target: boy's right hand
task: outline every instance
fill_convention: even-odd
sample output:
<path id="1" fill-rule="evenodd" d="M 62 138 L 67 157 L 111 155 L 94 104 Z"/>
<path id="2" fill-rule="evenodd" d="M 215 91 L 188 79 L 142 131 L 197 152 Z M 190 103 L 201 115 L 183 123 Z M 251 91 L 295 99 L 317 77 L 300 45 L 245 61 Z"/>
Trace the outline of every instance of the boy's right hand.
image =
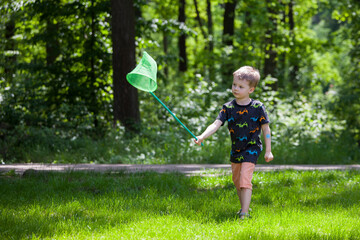
<path id="1" fill-rule="evenodd" d="M 204 140 L 201 136 L 197 136 L 197 141 L 195 138 L 194 141 L 197 145 L 201 146 L 201 144 Z"/>
<path id="2" fill-rule="evenodd" d="M 273 156 L 272 152 L 266 152 L 264 156 L 266 162 L 268 162 L 272 161 L 274 157 Z"/>

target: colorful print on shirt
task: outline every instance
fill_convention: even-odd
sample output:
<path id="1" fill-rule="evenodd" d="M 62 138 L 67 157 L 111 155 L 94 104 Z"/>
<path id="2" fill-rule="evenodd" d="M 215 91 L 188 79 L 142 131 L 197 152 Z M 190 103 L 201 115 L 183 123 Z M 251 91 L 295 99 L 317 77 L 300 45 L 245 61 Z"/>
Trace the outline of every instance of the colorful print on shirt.
<path id="1" fill-rule="evenodd" d="M 230 155 L 230 161 L 234 163 L 249 162 L 256 164 L 258 157 L 262 150 L 262 143 L 260 139 L 261 125 L 265 124 L 270 122 L 264 105 L 259 101 L 253 100 L 247 105 L 238 105 L 235 99 L 224 104 L 217 118 L 219 120 L 223 123 L 227 122 L 229 131 L 231 137 L 232 147 Z"/>

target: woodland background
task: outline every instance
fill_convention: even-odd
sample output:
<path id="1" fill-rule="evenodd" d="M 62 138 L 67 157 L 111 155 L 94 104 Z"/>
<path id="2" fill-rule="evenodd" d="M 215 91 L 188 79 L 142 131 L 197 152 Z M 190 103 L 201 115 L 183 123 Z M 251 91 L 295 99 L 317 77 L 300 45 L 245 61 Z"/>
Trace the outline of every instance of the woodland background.
<path id="1" fill-rule="evenodd" d="M 251 65 L 259 69 L 262 77 L 253 97 L 265 103 L 271 120 L 273 152 L 276 164 L 342 164 L 359 163 L 360 153 L 360 3 L 355 0 L 264 0 L 260 1 L 220 0 L 152 0 L 27 0 L 2 0 L 0 4 L 0 163 L 29 162 L 64 163 L 229 163 L 230 141 L 226 127 L 207 140 L 204 147 L 195 146 L 190 136 L 148 93 L 138 91 L 127 83 L 124 76 L 134 68 L 145 49 L 158 63 L 157 95 L 185 124 L 196 135 L 200 134 L 216 117 L 223 103 L 231 99 L 232 72 L 243 65 Z"/>

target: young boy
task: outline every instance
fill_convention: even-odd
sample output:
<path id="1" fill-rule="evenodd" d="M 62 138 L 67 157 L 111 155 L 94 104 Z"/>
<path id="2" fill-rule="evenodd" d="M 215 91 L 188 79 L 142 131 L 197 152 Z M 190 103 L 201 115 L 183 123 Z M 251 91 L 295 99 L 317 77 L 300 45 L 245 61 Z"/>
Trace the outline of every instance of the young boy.
<path id="1" fill-rule="evenodd" d="M 256 163 L 259 155 L 262 150 L 262 143 L 260 139 L 260 132 L 263 131 L 266 146 L 265 161 L 269 162 L 273 160 L 273 155 L 271 152 L 271 138 L 270 134 L 269 121 L 264 105 L 259 101 L 251 99 L 249 95 L 253 93 L 260 79 L 260 75 L 258 70 L 249 66 L 244 66 L 233 73 L 233 79 L 232 92 L 235 97 L 235 99 L 223 105 L 223 107 L 215 121 L 199 136 L 194 140 L 196 144 L 200 145 L 207 138 L 216 132 L 226 122 L 228 122 L 228 128 L 231 136 L 232 148 L 230 155 L 231 166 L 232 170 L 232 179 L 236 188 L 241 205 L 241 209 L 238 214 L 241 219 L 251 216 L 248 214 L 252 193 L 252 184 L 251 182 Z"/>

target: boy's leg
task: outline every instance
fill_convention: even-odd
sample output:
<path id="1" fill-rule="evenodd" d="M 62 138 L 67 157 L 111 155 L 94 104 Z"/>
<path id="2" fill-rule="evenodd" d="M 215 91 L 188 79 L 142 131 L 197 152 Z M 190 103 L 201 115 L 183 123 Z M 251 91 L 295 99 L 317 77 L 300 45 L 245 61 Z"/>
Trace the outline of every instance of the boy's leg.
<path id="1" fill-rule="evenodd" d="M 251 200 L 252 192 L 252 185 L 251 180 L 252 182 L 253 173 L 255 169 L 255 164 L 247 162 L 243 162 L 242 165 L 240 175 L 240 189 L 241 187 L 240 194 L 240 200 L 242 208 L 242 213 L 248 213 Z"/>
<path id="2" fill-rule="evenodd" d="M 248 213 L 249 211 L 250 204 L 251 200 L 252 193 L 252 189 L 242 188 L 241 191 L 240 195 L 241 197 L 241 203 L 242 209 L 241 213 Z"/>
<path id="3" fill-rule="evenodd" d="M 232 179 L 237 191 L 237 194 L 241 205 L 242 205 L 241 201 L 241 195 L 240 180 L 241 168 L 242 164 L 240 163 L 231 163 L 232 175 Z"/>

